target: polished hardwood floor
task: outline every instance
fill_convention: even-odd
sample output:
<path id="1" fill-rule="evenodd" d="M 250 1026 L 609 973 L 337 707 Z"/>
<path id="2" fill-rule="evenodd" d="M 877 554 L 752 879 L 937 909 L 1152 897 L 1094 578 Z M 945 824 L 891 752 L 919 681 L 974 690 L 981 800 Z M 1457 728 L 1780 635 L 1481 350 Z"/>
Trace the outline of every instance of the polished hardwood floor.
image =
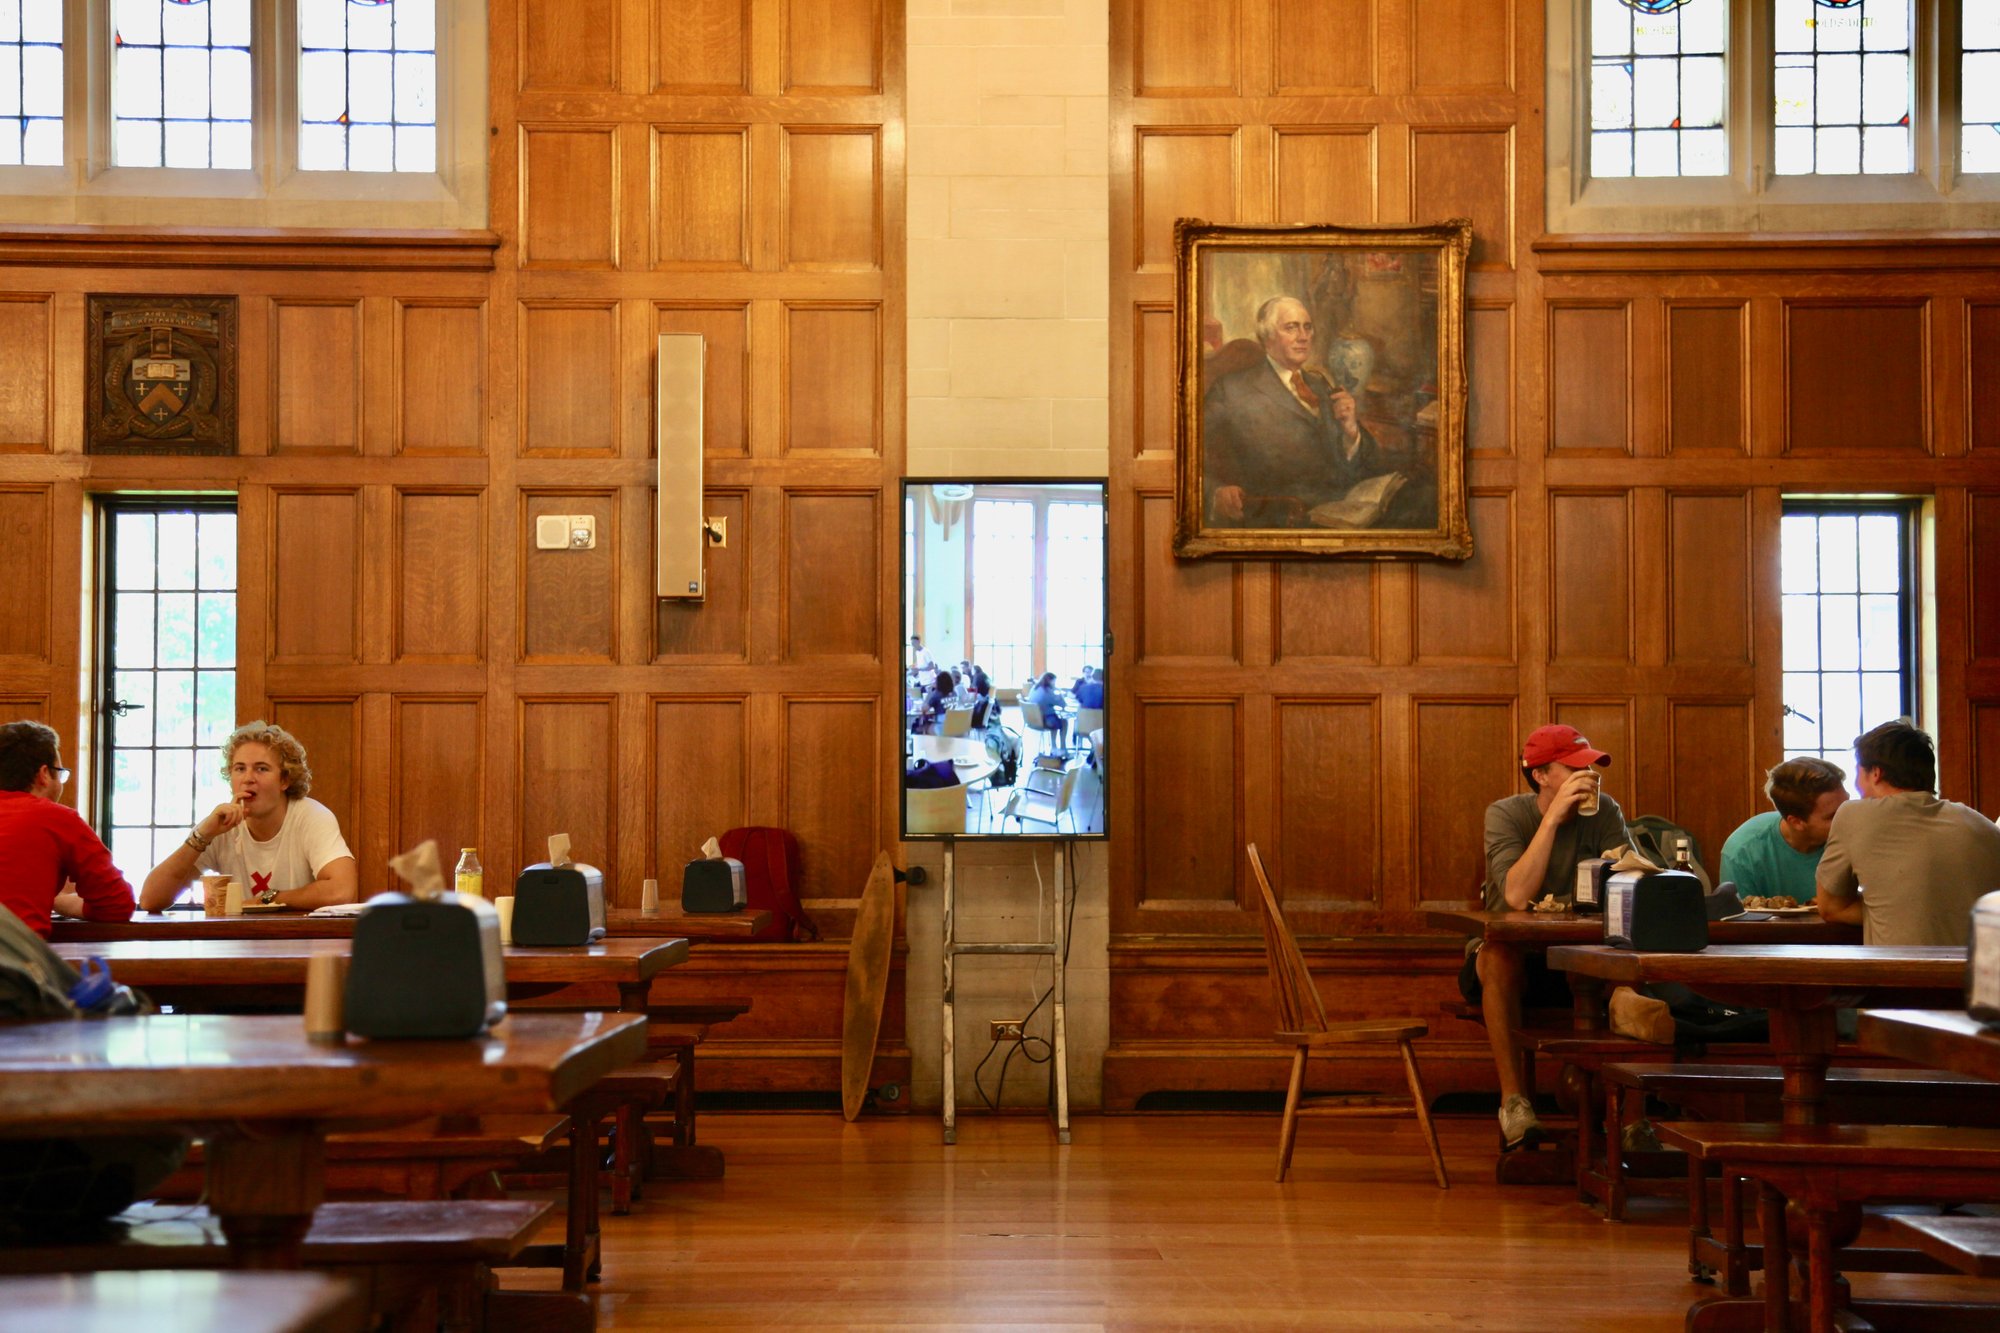
<path id="1" fill-rule="evenodd" d="M 1435 1189 L 1413 1124 L 1306 1122 L 1287 1184 L 1272 1183 L 1275 1116 L 1079 1117 L 1067 1149 L 1038 1118 L 961 1117 L 958 1146 L 942 1147 L 935 1117 L 882 1118 L 848 1126 L 832 1115 L 705 1115 L 702 1134 L 729 1154 L 725 1180 L 655 1187 L 630 1217 L 607 1218 L 599 1326 L 613 1330 L 724 1327 L 1105 1329 L 1250 1328 L 1665 1332 L 1681 1329 L 1686 1307 L 1710 1289 L 1687 1281 L 1683 1211 L 1660 1203 L 1627 1224 L 1606 1223 L 1562 1189 L 1494 1186 L 1490 1120 L 1440 1122 L 1453 1188 Z M 1856 1291 L 1917 1296 L 1952 1291 L 2000 1301 L 2000 1291 L 1961 1279 L 1857 1276 Z M 510 1273 L 506 1286 L 541 1285 Z"/>

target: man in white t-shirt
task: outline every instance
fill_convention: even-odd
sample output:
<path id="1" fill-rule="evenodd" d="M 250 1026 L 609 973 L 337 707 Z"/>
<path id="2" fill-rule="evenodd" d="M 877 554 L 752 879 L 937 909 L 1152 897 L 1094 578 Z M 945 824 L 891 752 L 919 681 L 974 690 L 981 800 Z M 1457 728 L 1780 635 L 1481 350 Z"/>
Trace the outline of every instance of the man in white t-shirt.
<path id="1" fill-rule="evenodd" d="M 238 728 L 223 745 L 223 769 L 235 799 L 211 811 L 147 877 L 138 901 L 142 910 L 163 911 L 202 871 L 228 875 L 243 886 L 246 902 L 311 909 L 358 899 L 358 869 L 331 810 L 308 797 L 311 775 L 303 746 L 284 729 L 258 720 Z"/>

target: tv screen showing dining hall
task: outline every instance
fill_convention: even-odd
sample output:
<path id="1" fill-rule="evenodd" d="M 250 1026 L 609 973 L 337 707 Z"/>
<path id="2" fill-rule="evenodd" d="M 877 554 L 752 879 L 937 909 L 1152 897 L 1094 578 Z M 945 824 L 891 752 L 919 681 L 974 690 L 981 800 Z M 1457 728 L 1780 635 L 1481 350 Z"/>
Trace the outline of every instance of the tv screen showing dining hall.
<path id="1" fill-rule="evenodd" d="M 909 479 L 903 492 L 903 676 L 905 703 L 900 724 L 906 837 L 1103 836 L 1105 828 L 1107 646 L 1104 485 L 1099 481 Z"/>

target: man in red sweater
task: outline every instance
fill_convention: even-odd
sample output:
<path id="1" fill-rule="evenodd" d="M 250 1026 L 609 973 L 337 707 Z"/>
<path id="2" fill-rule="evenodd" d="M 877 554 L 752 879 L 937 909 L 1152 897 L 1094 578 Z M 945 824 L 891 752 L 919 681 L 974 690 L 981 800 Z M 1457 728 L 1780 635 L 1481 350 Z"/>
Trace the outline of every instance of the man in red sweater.
<path id="1" fill-rule="evenodd" d="M 135 904 L 133 889 L 113 863 L 107 848 L 76 811 L 58 801 L 70 772 L 60 764 L 59 737 L 51 728 L 37 722 L 19 721 L 0 726 L 0 902 L 45 939 L 50 933 L 51 909 L 97 921 L 126 921 L 133 916 Z"/>

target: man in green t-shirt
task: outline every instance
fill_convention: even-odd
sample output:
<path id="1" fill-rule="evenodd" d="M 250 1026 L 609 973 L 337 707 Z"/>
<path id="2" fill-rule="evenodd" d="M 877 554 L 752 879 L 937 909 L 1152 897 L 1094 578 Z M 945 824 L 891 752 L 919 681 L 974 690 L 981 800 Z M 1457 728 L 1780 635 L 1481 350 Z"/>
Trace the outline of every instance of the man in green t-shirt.
<path id="1" fill-rule="evenodd" d="M 1816 894 L 1815 877 L 1836 811 L 1849 797 L 1844 770 L 1819 758 L 1793 758 L 1768 771 L 1765 793 L 1775 809 L 1752 817 L 1736 829 L 1724 843 L 1721 858 L 1721 880 L 1734 882 L 1738 896 L 1790 896 L 1800 905 L 1810 905 Z"/>

